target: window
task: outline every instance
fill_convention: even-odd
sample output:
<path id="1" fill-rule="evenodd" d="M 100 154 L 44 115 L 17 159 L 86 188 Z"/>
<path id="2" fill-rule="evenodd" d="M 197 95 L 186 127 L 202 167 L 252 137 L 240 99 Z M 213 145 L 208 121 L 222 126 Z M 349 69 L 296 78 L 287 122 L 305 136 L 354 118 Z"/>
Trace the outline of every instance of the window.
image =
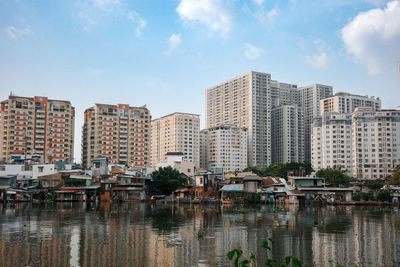
<path id="1" fill-rule="evenodd" d="M 39 172 L 43 172 L 44 167 L 43 166 L 39 166 L 38 169 Z"/>

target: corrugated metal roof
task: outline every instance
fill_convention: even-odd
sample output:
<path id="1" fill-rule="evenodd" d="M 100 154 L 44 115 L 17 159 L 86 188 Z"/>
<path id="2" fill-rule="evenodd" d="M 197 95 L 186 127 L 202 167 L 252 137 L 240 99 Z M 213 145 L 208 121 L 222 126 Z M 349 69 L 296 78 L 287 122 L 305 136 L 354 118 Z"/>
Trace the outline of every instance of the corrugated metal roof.
<path id="1" fill-rule="evenodd" d="M 241 192 L 245 191 L 243 189 L 243 184 L 227 184 L 229 185 L 224 185 L 220 190 L 220 191 L 227 192 Z"/>

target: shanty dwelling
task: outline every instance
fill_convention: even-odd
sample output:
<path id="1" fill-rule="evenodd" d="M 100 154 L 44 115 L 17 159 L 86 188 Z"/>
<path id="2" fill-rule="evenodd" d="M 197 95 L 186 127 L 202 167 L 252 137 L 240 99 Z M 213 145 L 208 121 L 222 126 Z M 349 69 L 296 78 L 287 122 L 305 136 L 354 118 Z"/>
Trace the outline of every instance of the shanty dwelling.
<path id="1" fill-rule="evenodd" d="M 304 201 L 304 194 L 298 190 L 295 189 L 295 187 L 288 185 L 285 179 L 276 177 L 265 177 L 262 182 L 262 193 L 272 195 L 274 196 L 273 200 L 279 203 L 294 204 L 302 204 Z M 272 199 L 271 197 L 270 203 Z"/>
<path id="2" fill-rule="evenodd" d="M 288 176 L 288 184 L 295 187 L 295 188 L 314 187 L 323 187 L 325 182 L 325 179 L 323 178 L 307 176 L 300 177 L 294 176 Z"/>
<path id="3" fill-rule="evenodd" d="M 324 202 L 327 201 L 343 201 L 350 202 L 352 201 L 352 197 L 355 191 L 354 187 L 343 188 L 339 187 L 305 187 L 303 188 L 299 188 L 300 191 L 304 194 L 305 194 L 305 199 L 308 201 L 313 201 L 315 200 Z"/>
<path id="4" fill-rule="evenodd" d="M 115 181 L 114 187 L 111 188 L 112 194 L 112 200 L 115 201 L 121 201 L 119 202 L 125 201 L 129 202 L 132 201 L 136 202 L 145 200 L 146 196 L 145 188 L 147 179 L 145 178 L 126 175 L 125 176 L 123 172 L 118 174 L 114 173 Z M 118 169 L 114 170 L 115 171 Z"/>
<path id="5" fill-rule="evenodd" d="M 128 186 L 117 186 L 112 188 L 112 199 L 113 201 L 124 202 L 134 202 L 141 201 L 145 199 L 145 192 L 144 188 L 140 188 Z"/>
<path id="6" fill-rule="evenodd" d="M 248 175 L 243 178 L 243 187 L 245 192 L 248 193 L 257 193 L 261 192 L 261 185 L 263 180 L 264 179 L 256 175 Z"/>
<path id="7" fill-rule="evenodd" d="M 63 184 L 62 174 L 60 173 L 56 173 L 54 174 L 39 176 L 38 178 L 39 182 L 39 186 L 42 188 L 54 188 L 61 187 Z"/>
<path id="8" fill-rule="evenodd" d="M 56 191 L 57 197 L 57 201 L 86 201 L 87 199 L 87 195 L 85 189 L 87 187 L 91 185 L 91 180 L 93 179 L 89 176 L 85 175 L 70 175 L 64 178 L 64 180 L 65 186 L 61 187 L 60 189 Z"/>
<path id="9" fill-rule="evenodd" d="M 2 202 L 15 201 L 16 199 L 16 193 L 12 188 L 16 187 L 16 184 L 17 176 L 13 175 L 10 175 L 6 176 L 0 176 L 0 201 Z"/>
<path id="10" fill-rule="evenodd" d="M 226 184 L 219 190 L 220 194 L 220 198 L 222 203 L 229 203 L 229 204 L 233 202 L 238 203 L 243 202 L 244 200 L 245 193 L 243 184 Z"/>

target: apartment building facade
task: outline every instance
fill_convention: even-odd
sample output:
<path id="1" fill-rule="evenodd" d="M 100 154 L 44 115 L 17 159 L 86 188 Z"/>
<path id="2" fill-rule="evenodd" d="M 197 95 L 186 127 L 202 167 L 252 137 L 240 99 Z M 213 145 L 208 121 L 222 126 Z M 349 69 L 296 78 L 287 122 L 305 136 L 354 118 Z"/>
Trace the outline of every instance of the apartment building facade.
<path id="1" fill-rule="evenodd" d="M 400 110 L 381 110 L 377 111 L 370 108 L 357 108 L 352 114 L 352 171 L 353 177 L 360 179 L 371 179 L 384 178 L 391 174 L 393 168 L 400 164 Z"/>
<path id="2" fill-rule="evenodd" d="M 271 80 L 271 106 L 272 108 L 277 107 L 283 105 L 299 105 L 300 103 L 300 93 L 298 89 L 297 90 L 297 85 L 293 84 L 285 83 L 274 80 Z"/>
<path id="3" fill-rule="evenodd" d="M 158 162 L 162 162 L 167 160 L 166 156 L 168 152 L 183 152 L 183 160 L 187 162 L 192 162 L 197 169 L 199 166 L 199 142 L 200 120 L 200 115 L 194 114 L 176 112 L 151 121 L 152 127 L 152 142 L 151 166 L 156 167 Z"/>
<path id="4" fill-rule="evenodd" d="M 311 161 L 313 168 L 317 171 L 324 168 L 333 167 L 338 167 L 346 171 L 348 175 L 352 175 L 352 118 L 351 114 L 343 114 L 336 112 L 326 112 L 320 117 L 314 118 L 311 135 L 312 149 L 312 161 Z"/>
<path id="5" fill-rule="evenodd" d="M 145 106 L 139 107 L 135 107 L 124 104 L 113 105 L 105 104 L 97 104 L 85 110 L 84 117 L 84 123 L 82 133 L 82 162 L 85 168 L 91 166 L 93 159 L 97 158 L 106 157 L 110 163 L 126 164 L 131 167 L 146 167 L 150 165 L 151 133 L 151 117 L 150 112 Z"/>
<path id="6" fill-rule="evenodd" d="M 39 157 L 42 163 L 54 163 L 58 161 L 73 161 L 74 130 L 75 110 L 69 101 L 48 99 L 47 97 L 42 97 L 38 96 L 32 97 L 23 97 L 10 95 L 8 99 L 1 102 L 0 111 L 0 157 L 2 161 L 8 161 L 15 159 L 27 158 L 32 156 Z"/>
<path id="7" fill-rule="evenodd" d="M 221 125 L 200 131 L 200 167 L 201 167 L 207 170 L 213 171 L 217 168 L 223 168 L 224 172 L 230 172 L 241 171 L 247 167 L 247 129 L 231 125 Z"/>
<path id="8" fill-rule="evenodd" d="M 271 164 L 271 92 L 270 88 L 271 74 L 251 71 L 221 83 L 215 86 L 206 89 L 206 128 L 210 128 L 226 124 L 230 124 L 248 129 L 248 164 L 264 168 Z"/>
<path id="9" fill-rule="evenodd" d="M 283 105 L 272 108 L 272 163 L 304 162 L 304 114 L 302 109 L 295 105 Z"/>
<path id="10" fill-rule="evenodd" d="M 333 96 L 320 100 L 320 113 L 321 117 L 324 112 L 330 112 L 349 113 L 353 112 L 357 107 L 368 107 L 374 110 L 381 110 L 381 100 L 377 97 L 378 98 L 373 97 L 356 95 L 342 92 L 338 92 Z"/>
<path id="11" fill-rule="evenodd" d="M 320 116 L 320 100 L 332 96 L 333 87 L 332 86 L 317 84 L 306 86 L 298 88 L 300 96 L 299 97 L 299 106 L 303 109 L 304 113 L 304 118 L 305 148 L 305 161 L 311 162 L 311 126 L 314 118 Z"/>

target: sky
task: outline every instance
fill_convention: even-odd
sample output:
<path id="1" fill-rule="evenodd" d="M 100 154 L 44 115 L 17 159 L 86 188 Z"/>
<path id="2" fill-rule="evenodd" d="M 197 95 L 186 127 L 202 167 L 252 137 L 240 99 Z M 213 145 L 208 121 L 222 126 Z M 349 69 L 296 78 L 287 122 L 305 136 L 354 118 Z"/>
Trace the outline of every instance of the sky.
<path id="1" fill-rule="evenodd" d="M 55 1 L 41 0 L 0 0 L 0 100 L 6 99 L 10 93 L 21 96 L 46 96 L 53 99 L 70 100 L 76 110 L 75 133 L 75 161 L 80 161 L 83 112 L 95 103 L 115 104 L 146 105 L 154 119 L 173 112 L 187 112 L 201 115 L 201 126 L 204 127 L 205 99 L 205 89 L 250 70 L 270 73 L 274 80 L 296 84 L 300 86 L 316 83 L 332 85 L 335 92 L 343 91 L 358 94 L 381 97 L 383 108 L 395 108 L 400 105 L 399 71 L 398 62 L 400 58 L 400 0 L 289 0 L 285 1 L 259 0 L 62 0 Z"/>

